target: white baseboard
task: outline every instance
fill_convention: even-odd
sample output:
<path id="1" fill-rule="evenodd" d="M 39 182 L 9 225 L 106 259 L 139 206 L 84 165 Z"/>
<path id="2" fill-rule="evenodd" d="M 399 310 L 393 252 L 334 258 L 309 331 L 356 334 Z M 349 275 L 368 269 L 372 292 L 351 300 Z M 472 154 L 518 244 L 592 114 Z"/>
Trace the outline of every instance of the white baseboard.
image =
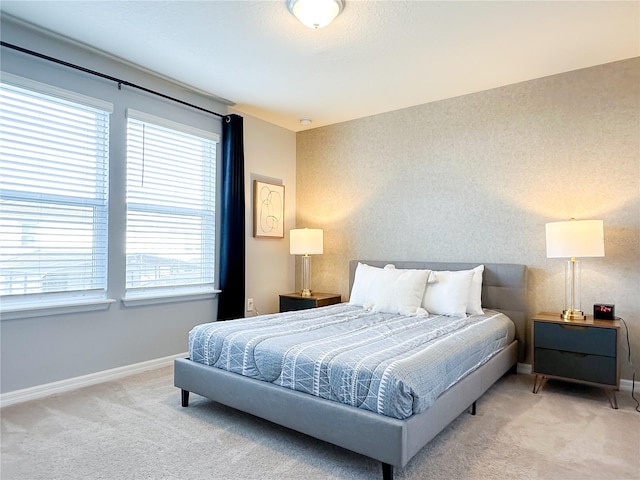
<path id="1" fill-rule="evenodd" d="M 532 372 L 532 367 L 530 364 L 522 363 L 518 363 L 517 366 L 517 373 L 520 374 L 531 374 Z"/>
<path id="2" fill-rule="evenodd" d="M 517 374 L 532 374 L 532 365 L 524 363 L 518 363 L 517 368 Z M 633 380 L 620 379 L 620 390 L 632 392 Z M 635 384 L 635 389 L 640 392 L 640 382 L 636 381 Z"/>
<path id="3" fill-rule="evenodd" d="M 621 379 L 620 384 L 620 390 L 632 392 L 632 387 L 635 383 L 631 380 Z M 635 389 L 637 392 L 640 391 L 640 382 L 636 381 L 635 384 Z"/>
<path id="4" fill-rule="evenodd" d="M 73 390 L 80 388 L 121 378 L 153 369 L 164 367 L 172 364 L 175 359 L 180 358 L 188 357 L 188 352 L 125 366 L 81 376 L 50 383 L 24 389 L 8 392 L 0 395 L 0 407 L 2 407 L 37 399 L 56 394 Z"/>

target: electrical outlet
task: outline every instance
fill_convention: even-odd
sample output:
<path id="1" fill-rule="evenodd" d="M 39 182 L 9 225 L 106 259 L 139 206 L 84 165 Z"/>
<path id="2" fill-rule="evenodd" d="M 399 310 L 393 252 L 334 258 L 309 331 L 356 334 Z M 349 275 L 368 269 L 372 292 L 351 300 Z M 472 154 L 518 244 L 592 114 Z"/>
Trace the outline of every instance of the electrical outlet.
<path id="1" fill-rule="evenodd" d="M 247 311 L 254 311 L 254 299 L 252 298 L 248 298 L 247 301 Z"/>

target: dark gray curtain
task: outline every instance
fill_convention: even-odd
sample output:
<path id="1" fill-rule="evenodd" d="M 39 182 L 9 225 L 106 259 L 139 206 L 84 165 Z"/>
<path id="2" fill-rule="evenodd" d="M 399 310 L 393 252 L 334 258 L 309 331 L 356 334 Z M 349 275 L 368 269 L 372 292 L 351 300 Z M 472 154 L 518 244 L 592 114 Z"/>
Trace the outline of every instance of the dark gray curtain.
<path id="1" fill-rule="evenodd" d="M 219 294 L 218 309 L 218 320 L 225 320 L 244 317 L 245 279 L 245 220 L 243 118 L 234 114 L 224 117 L 222 127 L 222 152 L 223 156 L 221 178 L 222 189 L 221 194 L 221 204 L 220 273 L 219 277 L 221 293 Z"/>

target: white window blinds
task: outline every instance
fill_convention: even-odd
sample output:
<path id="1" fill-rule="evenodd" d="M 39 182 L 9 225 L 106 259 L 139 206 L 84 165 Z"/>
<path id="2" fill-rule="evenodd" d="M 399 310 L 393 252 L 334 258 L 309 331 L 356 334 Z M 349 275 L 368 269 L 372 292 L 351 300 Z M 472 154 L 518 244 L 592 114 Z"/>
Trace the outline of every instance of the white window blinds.
<path id="1" fill-rule="evenodd" d="M 23 88 L 15 77 L 4 74 L 0 83 L 0 262 L 0 293 L 4 307 L 62 303 L 68 303 L 70 299 L 106 298 L 107 268 L 108 176 L 110 104 L 27 80 L 23 82 L 29 88 Z"/>
<path id="2" fill-rule="evenodd" d="M 175 123 L 140 112 L 129 110 L 127 126 L 126 247 L 126 297 L 169 295 L 179 293 L 213 292 L 214 288 L 215 244 L 215 176 L 217 135 Z"/>

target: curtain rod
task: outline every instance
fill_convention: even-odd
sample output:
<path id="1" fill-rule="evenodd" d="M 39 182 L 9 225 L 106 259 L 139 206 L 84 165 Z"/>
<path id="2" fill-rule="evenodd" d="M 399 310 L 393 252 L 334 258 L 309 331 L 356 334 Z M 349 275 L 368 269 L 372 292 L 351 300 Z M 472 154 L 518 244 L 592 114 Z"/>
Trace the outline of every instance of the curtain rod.
<path id="1" fill-rule="evenodd" d="M 39 58 L 84 72 L 96 76 L 112 81 L 118 84 L 118 89 L 121 89 L 123 85 L 138 89 L 143 91 L 181 104 L 222 118 L 226 116 L 170 96 L 124 80 L 74 64 L 52 57 L 15 45 L 8 43 L 4 41 L 0 41 L 1 46 L 16 50 Z"/>

